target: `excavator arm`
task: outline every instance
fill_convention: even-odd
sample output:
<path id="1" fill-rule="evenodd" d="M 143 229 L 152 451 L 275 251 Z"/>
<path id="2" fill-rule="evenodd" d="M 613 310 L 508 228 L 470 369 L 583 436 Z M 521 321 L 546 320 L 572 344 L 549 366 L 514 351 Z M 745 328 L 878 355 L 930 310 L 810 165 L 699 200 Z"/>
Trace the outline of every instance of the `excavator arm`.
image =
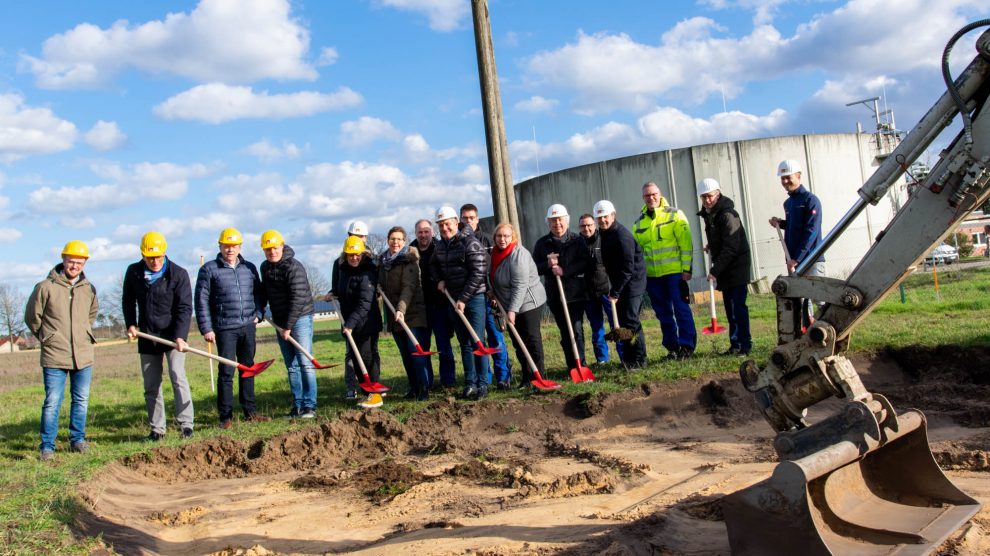
<path id="1" fill-rule="evenodd" d="M 852 363 L 843 356 L 853 329 L 911 272 L 922 258 L 990 195 L 990 110 L 984 110 L 990 91 L 990 31 L 984 32 L 976 42 L 977 55 L 957 79 L 950 79 L 947 60 L 953 44 L 967 31 L 990 24 L 988 19 L 965 26 L 950 40 L 943 55 L 943 72 L 948 90 L 885 160 L 859 192 L 859 199 L 792 276 L 779 276 L 771 286 L 777 298 L 778 344 L 765 366 L 747 360 L 739 370 L 744 387 L 751 392 L 769 424 L 778 432 L 773 444 L 781 461 L 771 478 L 725 498 L 725 515 L 733 553 L 778 554 L 887 553 L 904 549 L 909 553 L 927 553 L 979 510 L 979 504 L 954 486 L 940 471 L 929 450 L 924 415 L 913 409 L 899 415 L 883 395 L 867 391 Z M 964 126 L 926 176 L 846 279 L 802 276 L 869 204 L 876 204 L 926 148 L 959 116 Z M 807 420 L 807 409 L 834 396 L 846 404 L 840 412 L 812 424 Z M 822 303 L 813 324 L 802 330 L 801 307 L 803 298 Z"/>

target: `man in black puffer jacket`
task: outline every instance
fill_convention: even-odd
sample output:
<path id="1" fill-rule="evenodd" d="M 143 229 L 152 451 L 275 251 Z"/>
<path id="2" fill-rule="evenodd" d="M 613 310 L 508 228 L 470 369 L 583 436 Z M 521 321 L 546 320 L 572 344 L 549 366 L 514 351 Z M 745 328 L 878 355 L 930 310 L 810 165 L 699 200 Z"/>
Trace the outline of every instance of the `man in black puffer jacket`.
<path id="1" fill-rule="evenodd" d="M 438 290 L 446 290 L 454 300 L 457 309 L 463 312 L 478 339 L 484 335 L 486 314 L 485 279 L 487 268 L 484 248 L 472 232 L 458 230 L 458 216 L 452 207 L 444 206 L 437 211 L 436 220 L 440 234 L 431 263 L 431 274 L 438 283 Z M 481 399 L 487 395 L 490 376 L 487 356 L 473 355 L 475 345 L 469 332 L 457 315 L 451 314 L 460 346 L 465 378 L 465 387 L 461 397 Z"/>
<path id="2" fill-rule="evenodd" d="M 745 230 L 730 198 L 721 194 L 719 183 L 715 179 L 707 178 L 696 184 L 703 208 L 698 214 L 704 219 L 709 251 L 711 255 L 711 267 L 707 279 L 716 283 L 716 289 L 722 292 L 725 309 L 729 325 L 730 349 L 723 354 L 747 356 L 752 348 L 748 309 L 746 302 L 751 271 L 750 251 Z"/>
<path id="3" fill-rule="evenodd" d="M 305 268 L 295 257 L 292 248 L 284 243 L 284 239 L 277 230 L 269 230 L 262 234 L 261 245 L 267 260 L 261 264 L 261 276 L 266 298 L 270 307 L 273 323 L 282 330 L 276 335 L 288 372 L 289 385 L 293 396 L 293 407 L 287 418 L 314 418 L 317 401 L 317 387 L 315 371 L 310 360 L 293 346 L 288 340 L 290 335 L 306 350 L 312 353 L 313 324 L 313 299 Z"/>
<path id="4" fill-rule="evenodd" d="M 215 259 L 204 264 L 199 271 L 194 294 L 196 321 L 205 341 L 216 344 L 219 355 L 247 366 L 254 365 L 256 324 L 264 318 L 264 296 L 258 272 L 255 266 L 241 257 L 242 234 L 234 228 L 227 228 L 221 232 L 218 242 L 220 251 Z M 217 378 L 217 406 L 221 429 L 228 429 L 232 426 L 233 406 L 233 379 L 236 368 L 220 363 Z M 267 421 L 268 418 L 256 414 L 253 376 L 245 377 L 238 371 L 238 391 L 240 405 L 246 421 Z"/>

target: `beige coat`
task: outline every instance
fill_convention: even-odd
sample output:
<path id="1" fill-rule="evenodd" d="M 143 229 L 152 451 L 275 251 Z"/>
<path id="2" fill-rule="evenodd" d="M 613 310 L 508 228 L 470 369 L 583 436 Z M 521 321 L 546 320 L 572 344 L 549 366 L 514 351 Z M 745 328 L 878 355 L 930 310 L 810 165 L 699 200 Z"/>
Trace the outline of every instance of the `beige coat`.
<path id="1" fill-rule="evenodd" d="M 25 314 L 25 323 L 41 344 L 41 365 L 46 368 L 79 369 L 92 366 L 94 359 L 94 345 L 96 341 L 92 331 L 92 325 L 96 318 L 98 310 L 98 302 L 95 289 L 82 273 L 75 284 L 71 284 L 62 273 L 62 265 L 58 264 L 50 273 L 48 277 L 36 285 L 27 303 Z"/>
<path id="2" fill-rule="evenodd" d="M 409 249 L 394 262 L 389 270 L 385 270 L 384 265 L 379 262 L 378 284 L 397 311 L 403 312 L 405 323 L 410 327 L 427 327 L 426 311 L 421 281 L 419 262 L 420 257 L 418 249 Z M 390 332 L 401 331 L 400 327 L 394 323 L 394 315 L 386 310 L 386 330 Z"/>

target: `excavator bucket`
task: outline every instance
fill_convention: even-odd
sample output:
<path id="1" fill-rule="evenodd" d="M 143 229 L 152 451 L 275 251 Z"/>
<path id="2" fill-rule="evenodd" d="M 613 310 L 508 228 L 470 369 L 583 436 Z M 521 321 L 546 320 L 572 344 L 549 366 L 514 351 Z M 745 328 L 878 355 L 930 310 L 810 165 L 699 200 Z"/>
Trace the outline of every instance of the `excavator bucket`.
<path id="1" fill-rule="evenodd" d="M 902 554 L 929 554 L 979 510 L 981 504 L 957 488 L 942 472 L 929 449 L 924 415 L 913 409 L 893 419 L 894 430 L 887 429 L 880 443 L 842 440 L 806 456 L 779 463 L 770 478 L 725 497 L 723 508 L 733 555 L 761 554 L 845 555 Z M 862 453 L 865 444 L 870 445 L 866 453 Z"/>

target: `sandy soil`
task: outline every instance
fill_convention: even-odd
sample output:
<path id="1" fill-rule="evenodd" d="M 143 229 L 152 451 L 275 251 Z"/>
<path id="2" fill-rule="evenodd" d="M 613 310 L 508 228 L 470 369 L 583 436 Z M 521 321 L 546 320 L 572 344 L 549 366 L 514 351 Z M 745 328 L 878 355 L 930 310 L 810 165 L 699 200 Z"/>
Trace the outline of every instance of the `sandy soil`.
<path id="1" fill-rule="evenodd" d="M 79 535 L 99 535 L 120 554 L 216 554 L 231 555 L 356 553 L 369 554 L 727 554 L 729 550 L 720 498 L 769 476 L 776 461 L 771 431 L 734 377 L 715 378 L 647 386 L 620 394 L 530 399 L 470 404 L 438 401 L 403 425 L 382 411 L 350 412 L 335 420 L 246 446 L 223 436 L 178 448 L 164 448 L 114 464 L 81 488 L 85 508 L 74 526 Z M 990 351 L 945 347 L 935 351 L 903 350 L 855 362 L 869 388 L 887 395 L 897 408 L 917 407 L 927 413 L 933 452 L 956 484 L 988 506 L 990 499 Z M 990 509 L 984 509 L 936 551 L 940 554 L 990 554 Z"/>

